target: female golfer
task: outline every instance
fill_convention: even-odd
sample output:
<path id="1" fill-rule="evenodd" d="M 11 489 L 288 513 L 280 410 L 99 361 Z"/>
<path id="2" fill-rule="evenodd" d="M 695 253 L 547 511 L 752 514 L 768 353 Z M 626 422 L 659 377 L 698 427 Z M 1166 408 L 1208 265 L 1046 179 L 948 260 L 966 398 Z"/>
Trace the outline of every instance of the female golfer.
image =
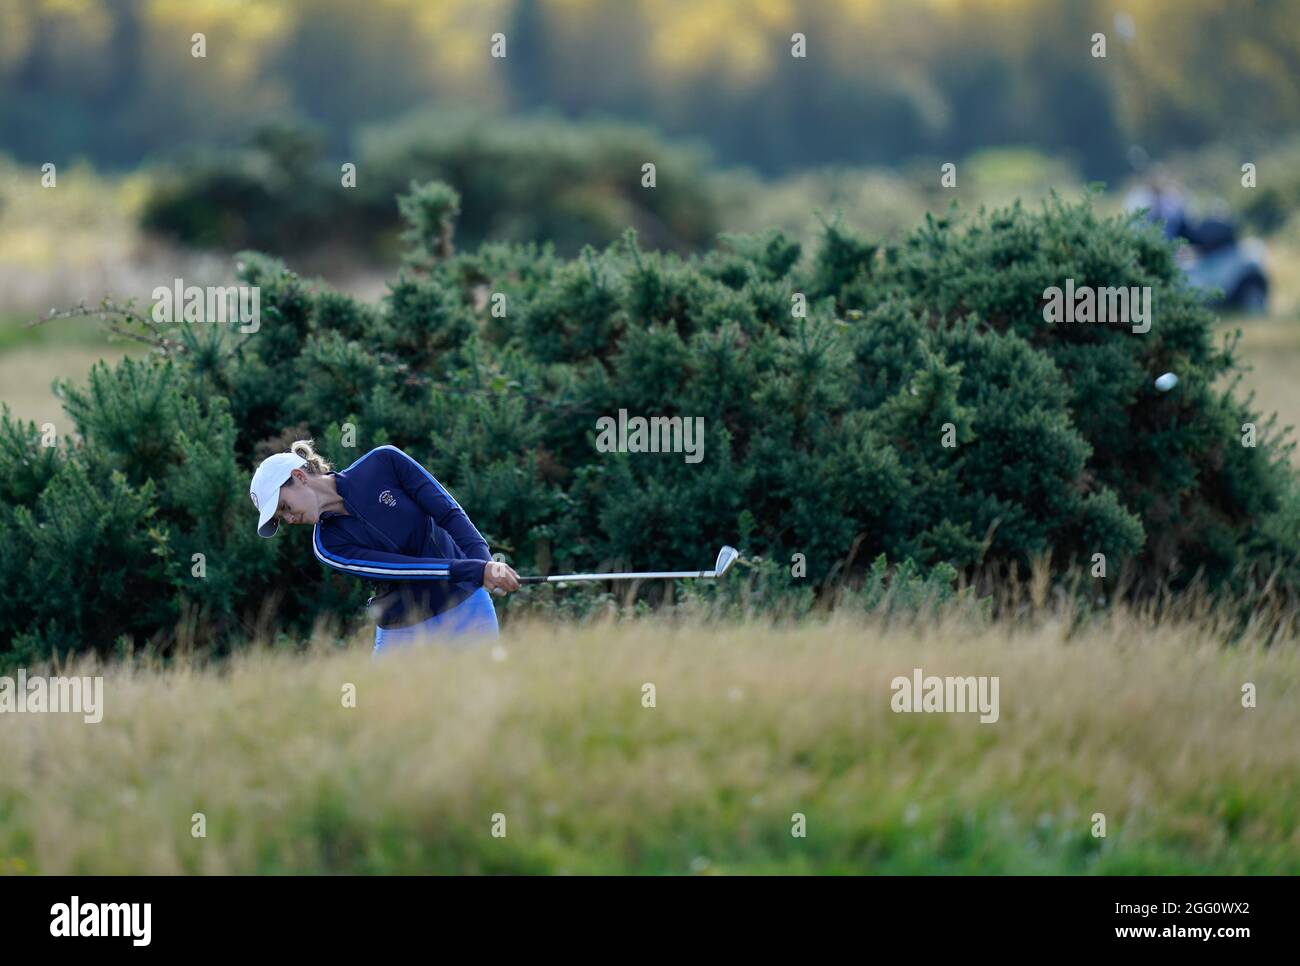
<path id="1" fill-rule="evenodd" d="M 505 564 L 491 561 L 486 542 L 459 505 L 428 471 L 398 448 L 386 444 L 368 452 L 345 470 L 333 472 L 308 441 L 296 441 L 289 452 L 269 456 L 256 468 L 249 491 L 258 513 L 258 535 L 274 537 L 280 523 L 314 525 L 313 546 L 316 558 L 326 565 L 364 579 L 382 583 L 385 591 L 370 599 L 370 609 L 377 621 L 375 653 L 416 640 L 496 636 L 499 628 L 489 591 L 514 592 L 519 586 L 517 573 Z"/>

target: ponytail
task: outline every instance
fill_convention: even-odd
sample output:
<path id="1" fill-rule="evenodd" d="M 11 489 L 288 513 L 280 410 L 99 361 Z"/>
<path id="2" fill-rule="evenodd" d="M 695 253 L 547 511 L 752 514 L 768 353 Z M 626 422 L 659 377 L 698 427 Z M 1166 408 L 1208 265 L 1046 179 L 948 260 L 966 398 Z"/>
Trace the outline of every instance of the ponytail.
<path id="1" fill-rule="evenodd" d="M 325 475 L 331 472 L 330 464 L 313 449 L 313 440 L 300 440 L 293 443 L 290 449 L 293 454 L 305 460 L 307 464 L 306 468 L 310 475 L 318 476 Z"/>

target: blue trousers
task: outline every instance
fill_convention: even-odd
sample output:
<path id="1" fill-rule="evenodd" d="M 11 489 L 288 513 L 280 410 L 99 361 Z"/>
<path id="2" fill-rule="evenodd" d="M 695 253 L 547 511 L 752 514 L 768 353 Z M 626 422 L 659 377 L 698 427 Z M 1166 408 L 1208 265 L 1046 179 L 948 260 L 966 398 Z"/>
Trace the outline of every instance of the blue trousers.
<path id="1" fill-rule="evenodd" d="M 499 627 L 493 603 L 486 589 L 480 587 L 476 592 L 454 607 L 421 623 L 399 628 L 376 628 L 374 655 L 418 643 L 462 643 L 498 637 Z"/>

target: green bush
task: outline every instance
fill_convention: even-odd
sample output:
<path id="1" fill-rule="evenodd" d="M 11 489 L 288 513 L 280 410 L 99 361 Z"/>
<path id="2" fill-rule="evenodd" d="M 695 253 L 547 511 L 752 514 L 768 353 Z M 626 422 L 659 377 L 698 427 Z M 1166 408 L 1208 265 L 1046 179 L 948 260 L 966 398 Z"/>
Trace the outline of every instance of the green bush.
<path id="1" fill-rule="evenodd" d="M 1047 560 L 1057 580 L 1106 558 L 1106 577 L 1087 584 L 1089 595 L 1143 600 L 1198 584 L 1263 605 L 1294 605 L 1300 585 L 1297 491 L 1284 439 L 1216 383 L 1234 367 L 1230 346 L 1214 347 L 1210 315 L 1184 283 L 1163 240 L 1129 218 L 1100 218 L 1087 202 L 982 213 L 965 221 L 932 218 L 898 244 L 873 245 L 832 224 L 805 271 L 797 247 L 777 233 L 732 238 L 700 257 L 642 251 L 634 236 L 569 261 L 531 245 L 492 244 L 455 255 L 439 244 L 461 199 L 437 186 L 406 198 L 410 260 L 380 306 L 368 306 L 303 280 L 266 255 L 241 255 L 240 277 L 261 287 L 262 329 L 251 336 L 211 324 L 177 328 L 158 361 L 97 368 L 87 388 L 67 392 L 80 439 L 54 454 L 39 447 L 34 427 L 1 424 L 2 521 L 23 538 L 0 549 L 0 577 L 24 603 L 0 624 L 4 638 L 30 648 L 106 647 L 122 635 L 171 634 L 172 622 L 200 607 L 210 634 L 223 640 L 262 625 L 273 599 L 278 619 L 301 628 L 320 616 L 355 617 L 365 590 L 313 561 L 306 531 L 258 541 L 244 487 L 256 459 L 310 433 L 339 465 L 384 442 L 405 448 L 449 486 L 491 543 L 523 572 L 703 566 L 726 541 L 765 563 L 741 569 L 753 606 L 797 611 L 854 586 L 868 608 L 879 603 L 880 557 L 903 563 L 891 600 L 930 600 L 959 574 L 986 588 Z M 1154 323 L 1144 336 L 1116 326 L 1047 324 L 1042 317 L 1044 290 L 1071 277 L 1080 285 L 1152 287 Z M 704 456 L 597 452 L 597 418 L 631 414 L 705 419 Z M 1152 379 L 1168 369 L 1181 377 L 1174 392 L 1158 393 Z M 206 583 L 189 573 L 194 552 L 210 560 Z M 1241 424 L 1259 424 L 1259 446 L 1240 445 Z M 806 318 L 791 312 L 795 293 L 807 295 Z M 528 605 L 522 594 L 502 602 L 506 609 Z"/>
<path id="2" fill-rule="evenodd" d="M 545 117 L 493 120 L 471 115 L 442 113 L 416 116 L 365 131 L 356 149 L 356 188 L 342 187 L 341 161 L 327 157 L 325 138 L 312 127 L 281 124 L 260 129 L 243 149 L 190 156 L 160 171 L 141 215 L 142 227 L 193 246 L 233 251 L 248 247 L 290 255 L 334 248 L 377 262 L 399 253 L 399 213 L 392 200 L 415 180 L 445 182 L 458 192 L 461 206 L 457 228 L 463 243 L 474 247 L 485 241 L 548 241 L 570 255 L 586 244 L 606 246 L 632 225 L 646 245 L 687 251 L 707 245 L 719 229 L 720 187 L 707 169 L 708 155 L 700 149 L 667 142 L 645 129 L 611 122 L 568 122 Z M 648 161 L 657 165 L 656 188 L 641 187 L 641 166 Z"/>

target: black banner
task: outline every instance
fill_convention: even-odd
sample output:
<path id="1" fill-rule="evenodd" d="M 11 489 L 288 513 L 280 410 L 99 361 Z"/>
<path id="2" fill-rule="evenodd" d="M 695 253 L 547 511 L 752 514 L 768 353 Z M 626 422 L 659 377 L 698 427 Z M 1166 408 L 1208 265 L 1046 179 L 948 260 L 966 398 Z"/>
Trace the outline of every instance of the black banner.
<path id="1" fill-rule="evenodd" d="M 913 944 L 927 956 L 950 949 L 981 952 L 1130 950 L 1138 955 L 1209 950 L 1224 956 L 1273 946 L 1290 936 L 1291 881 L 1279 878 L 970 878 L 748 879 L 728 882 L 618 881 L 418 878 L 50 878 L 0 879 L 6 953 L 34 949 L 127 953 L 316 952 L 335 955 L 422 944 L 441 931 L 447 939 L 487 937 L 495 950 L 502 939 L 533 937 L 535 955 L 553 942 L 572 948 L 593 948 L 610 940 L 633 948 L 674 935 L 694 935 L 704 947 L 766 945 L 776 932 L 795 942 L 846 943 L 857 949 Z"/>

